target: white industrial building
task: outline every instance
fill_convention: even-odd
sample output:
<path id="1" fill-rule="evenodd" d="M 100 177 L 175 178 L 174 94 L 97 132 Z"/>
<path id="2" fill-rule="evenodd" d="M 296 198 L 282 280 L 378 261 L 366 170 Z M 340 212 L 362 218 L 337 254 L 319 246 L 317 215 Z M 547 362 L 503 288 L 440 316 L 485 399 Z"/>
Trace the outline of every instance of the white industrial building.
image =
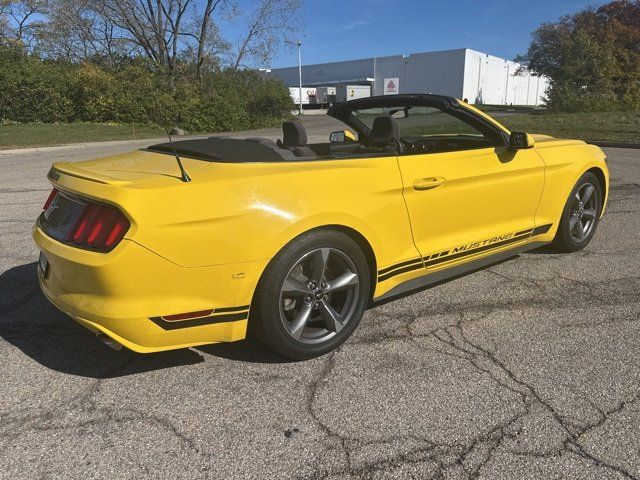
<path id="1" fill-rule="evenodd" d="M 517 73 L 520 64 L 484 53 L 465 48 L 451 50 L 371 58 L 302 66 L 302 85 L 307 88 L 346 85 L 371 85 L 372 95 L 407 93 L 430 93 L 447 95 L 467 100 L 471 103 L 497 105 L 541 105 L 548 83 L 547 78 L 523 72 Z M 287 85 L 293 87 L 299 85 L 299 73 L 296 67 L 271 69 L 271 75 L 282 80 Z"/>

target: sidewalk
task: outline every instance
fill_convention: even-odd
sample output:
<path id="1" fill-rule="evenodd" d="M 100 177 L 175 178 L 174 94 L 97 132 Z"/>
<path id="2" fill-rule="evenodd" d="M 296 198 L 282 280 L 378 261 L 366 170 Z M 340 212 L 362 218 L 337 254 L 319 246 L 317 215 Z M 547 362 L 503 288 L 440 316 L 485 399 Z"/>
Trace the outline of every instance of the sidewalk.
<path id="1" fill-rule="evenodd" d="M 61 145 L 0 150 L 0 156 L 32 154 L 72 151 L 79 153 L 83 150 L 106 150 L 110 148 L 119 149 L 130 146 L 134 149 L 168 141 L 167 136 L 155 138 L 122 140 L 68 144 Z M 333 131 L 343 129 L 344 125 L 338 121 L 326 115 L 315 114 L 297 117 L 306 126 L 310 143 L 328 142 L 329 134 Z M 202 138 L 206 138 L 210 136 L 227 136 L 233 138 L 264 137 L 275 141 L 282 138 L 282 131 L 280 127 L 272 128 L 227 132 L 221 132 L 192 136 L 173 136 L 174 141 Z"/>
<path id="2" fill-rule="evenodd" d="M 53 152 L 63 150 L 70 150 L 96 148 L 102 148 L 123 146 L 127 145 L 136 146 L 145 146 L 168 141 L 168 138 L 166 137 L 151 138 L 135 140 L 122 140 L 68 144 L 57 145 L 53 146 L 33 147 L 14 149 L 10 149 L 0 150 L 0 155 L 20 154 L 24 154 L 40 152 Z M 174 141 L 201 138 L 205 138 L 209 135 L 199 136 L 195 136 L 173 137 Z"/>

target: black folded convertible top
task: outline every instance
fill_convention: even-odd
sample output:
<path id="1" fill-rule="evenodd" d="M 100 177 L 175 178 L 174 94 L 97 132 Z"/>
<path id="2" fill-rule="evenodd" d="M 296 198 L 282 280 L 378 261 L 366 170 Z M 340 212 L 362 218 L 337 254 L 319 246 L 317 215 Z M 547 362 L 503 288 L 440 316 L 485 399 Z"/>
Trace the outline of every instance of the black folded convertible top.
<path id="1" fill-rule="evenodd" d="M 280 162 L 285 158 L 274 149 L 255 141 L 217 137 L 211 137 L 206 139 L 186 140 L 169 142 L 148 146 L 148 151 L 174 155 L 174 151 L 182 157 L 191 158 L 212 162 L 229 163 L 262 162 Z"/>

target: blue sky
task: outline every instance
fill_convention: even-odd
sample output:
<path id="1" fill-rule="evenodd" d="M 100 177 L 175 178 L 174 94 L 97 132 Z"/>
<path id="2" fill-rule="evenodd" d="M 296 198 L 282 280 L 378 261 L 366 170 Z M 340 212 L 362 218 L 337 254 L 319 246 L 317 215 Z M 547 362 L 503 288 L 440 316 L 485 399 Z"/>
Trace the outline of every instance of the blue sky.
<path id="1" fill-rule="evenodd" d="M 304 23 L 301 34 L 303 63 L 318 63 L 368 57 L 460 48 L 466 47 L 512 60 L 517 54 L 526 52 L 530 39 L 530 34 L 540 23 L 557 20 L 560 16 L 578 11 L 588 6 L 597 6 L 605 2 L 599 1 L 529 0 L 306 0 Z M 295 51 L 284 51 L 279 53 L 270 66 L 275 67 L 297 65 L 297 55 Z M 252 0 L 242 0 L 239 4 L 248 4 Z"/>

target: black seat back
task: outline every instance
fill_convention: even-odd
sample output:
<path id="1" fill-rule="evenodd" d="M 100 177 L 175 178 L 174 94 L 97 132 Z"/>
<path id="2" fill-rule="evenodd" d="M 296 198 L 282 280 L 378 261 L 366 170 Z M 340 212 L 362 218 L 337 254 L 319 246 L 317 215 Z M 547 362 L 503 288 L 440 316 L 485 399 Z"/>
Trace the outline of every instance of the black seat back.
<path id="1" fill-rule="evenodd" d="M 396 119 L 388 115 L 375 117 L 372 127 L 370 135 L 363 140 L 361 145 L 356 149 L 356 153 L 401 153 L 400 132 L 399 125 Z"/>
<path id="2" fill-rule="evenodd" d="M 396 119 L 388 115 L 375 117 L 370 135 L 365 139 L 364 144 L 369 147 L 386 147 L 392 144 L 395 146 L 400 138 L 400 132 L 399 125 Z"/>
<path id="3" fill-rule="evenodd" d="M 316 156 L 316 153 L 311 148 L 307 146 L 307 135 L 306 130 L 300 122 L 287 121 L 282 123 L 283 135 L 283 139 L 281 143 L 281 146 L 293 152 L 296 157 L 311 156 Z"/>

